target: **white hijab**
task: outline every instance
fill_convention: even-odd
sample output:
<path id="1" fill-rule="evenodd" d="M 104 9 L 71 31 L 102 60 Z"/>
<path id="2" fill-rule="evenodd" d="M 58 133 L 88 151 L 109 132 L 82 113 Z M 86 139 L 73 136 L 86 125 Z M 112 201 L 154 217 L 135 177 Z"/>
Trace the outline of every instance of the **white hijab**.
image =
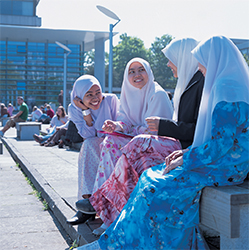
<path id="1" fill-rule="evenodd" d="M 159 84 L 154 81 L 154 76 L 150 66 L 148 62 L 143 59 L 139 58 L 134 58 L 128 62 L 125 69 L 121 91 L 120 101 L 121 105 L 118 120 L 122 120 L 122 118 L 129 121 L 134 126 L 142 125 L 146 124 L 145 118 L 152 116 L 159 116 L 165 118 L 171 118 L 173 112 L 171 103 L 167 94 Z M 138 62 L 142 64 L 148 75 L 148 81 L 145 86 L 141 89 L 135 87 L 131 85 L 128 79 L 128 74 L 130 66 L 133 62 Z M 161 92 L 160 98 L 153 98 L 156 93 Z"/>
<path id="2" fill-rule="evenodd" d="M 194 138 L 193 147 L 196 147 L 211 139 L 212 117 L 212 113 L 217 103 L 222 101 L 229 102 L 244 102 L 249 103 L 249 69 L 241 53 L 231 40 L 223 36 L 214 36 L 200 43 L 192 52 L 196 58 L 206 69 L 206 75 L 202 98 L 200 106 L 197 124 Z"/>
<path id="3" fill-rule="evenodd" d="M 84 97 L 86 93 L 92 86 L 97 85 L 100 89 L 102 93 L 102 91 L 101 86 L 99 82 L 94 76 L 90 75 L 82 75 L 74 82 L 73 89 L 71 93 L 71 103 L 68 110 L 70 119 L 71 120 L 75 123 L 82 122 L 83 118 L 82 111 L 80 108 L 75 105 L 74 101 L 73 101 L 76 96 L 83 100 Z M 97 119 L 101 109 L 100 107 L 98 110 L 91 110 L 92 117 L 95 122 L 95 124 L 97 123 Z M 101 126 L 103 125 L 103 121 L 101 119 Z"/>
<path id="4" fill-rule="evenodd" d="M 178 112 L 180 99 L 182 94 L 186 88 L 189 82 L 198 69 L 198 62 L 195 57 L 190 52 L 197 46 L 198 42 L 191 38 L 184 38 L 182 39 L 175 39 L 170 42 L 162 51 L 167 58 L 177 67 L 177 72 L 178 78 L 176 88 L 175 88 L 173 100 L 174 106 L 173 120 L 178 121 Z"/>

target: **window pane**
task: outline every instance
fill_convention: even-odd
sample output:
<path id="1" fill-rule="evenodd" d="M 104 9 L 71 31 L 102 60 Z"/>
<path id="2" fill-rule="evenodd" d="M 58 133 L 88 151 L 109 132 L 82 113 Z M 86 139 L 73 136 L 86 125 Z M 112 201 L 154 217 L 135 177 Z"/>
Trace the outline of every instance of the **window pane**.
<path id="1" fill-rule="evenodd" d="M 22 5 L 22 14 L 28 16 L 33 16 L 33 2 L 23 2 Z"/>
<path id="2" fill-rule="evenodd" d="M 9 1 L 0 1 L 0 13 L 4 15 L 11 15 L 12 11 L 11 10 L 11 2 Z"/>

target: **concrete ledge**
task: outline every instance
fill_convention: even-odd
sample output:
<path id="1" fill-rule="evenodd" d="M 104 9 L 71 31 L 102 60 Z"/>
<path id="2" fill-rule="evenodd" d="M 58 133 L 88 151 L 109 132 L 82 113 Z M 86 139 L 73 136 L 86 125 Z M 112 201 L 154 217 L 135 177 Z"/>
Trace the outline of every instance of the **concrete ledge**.
<path id="1" fill-rule="evenodd" d="M 219 232 L 220 234 L 220 249 L 248 249 L 249 241 L 248 237 L 249 233 L 249 220 L 248 216 L 249 212 L 249 182 L 247 179 L 243 184 L 235 186 L 217 187 L 219 188 L 211 187 L 207 187 L 203 189 L 202 196 L 200 206 L 200 222 L 205 226 Z M 234 246 L 231 248 L 227 248 L 229 245 Z M 233 243 L 236 241 L 236 244 Z"/>
<path id="2" fill-rule="evenodd" d="M 33 140 L 33 134 L 39 134 L 39 133 L 41 129 L 41 124 L 43 123 L 35 122 L 19 122 L 17 123 L 16 124 L 17 134 L 17 138 L 21 140 Z"/>

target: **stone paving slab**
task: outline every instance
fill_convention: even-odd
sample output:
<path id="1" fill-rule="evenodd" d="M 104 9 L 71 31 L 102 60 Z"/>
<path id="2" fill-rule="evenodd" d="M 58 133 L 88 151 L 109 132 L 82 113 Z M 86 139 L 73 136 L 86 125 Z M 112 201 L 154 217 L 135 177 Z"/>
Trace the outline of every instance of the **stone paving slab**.
<path id="1" fill-rule="evenodd" d="M 33 140 L 34 141 L 22 141 L 16 138 L 16 128 L 12 128 L 7 131 L 2 139 L 3 142 L 8 149 L 12 157 L 20 166 L 42 196 L 48 203 L 51 210 L 60 223 L 63 228 L 71 238 L 72 240 L 76 239 L 79 245 L 82 245 L 93 241 L 97 239 L 91 232 L 102 224 L 100 219 L 77 226 L 72 226 L 65 222 L 74 215 L 76 210 L 75 203 L 77 201 L 78 177 L 78 151 L 66 149 L 59 149 L 57 146 L 53 147 L 43 147 Z M 21 205 L 25 206 L 25 202 Z"/>
<path id="2" fill-rule="evenodd" d="M 3 147 L 3 153 L 0 157 L 0 236 L 0 249 L 34 249 L 45 250 L 49 249 L 60 250 L 68 250 L 72 243 L 64 231 L 60 226 L 55 217 L 52 217 L 50 211 L 44 211 L 43 205 L 33 193 L 33 189 L 27 182 L 24 175 L 13 160 L 5 147 Z"/>

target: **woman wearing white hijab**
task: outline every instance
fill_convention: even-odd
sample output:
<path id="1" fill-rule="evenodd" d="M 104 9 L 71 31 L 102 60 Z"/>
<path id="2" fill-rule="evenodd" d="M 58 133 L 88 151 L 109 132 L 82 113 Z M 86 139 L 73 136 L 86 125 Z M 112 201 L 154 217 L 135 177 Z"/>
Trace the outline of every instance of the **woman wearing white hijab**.
<path id="1" fill-rule="evenodd" d="M 182 39 L 173 39 L 162 51 L 169 60 L 167 66 L 171 68 L 175 77 L 178 77 L 177 84 L 175 89 L 173 101 L 174 101 L 174 109 L 173 120 L 157 117 L 150 117 L 146 119 L 149 127 L 153 131 L 157 131 L 158 135 L 172 137 L 178 139 L 181 143 L 183 150 L 192 144 L 197 120 L 204 82 L 204 76 L 198 69 L 198 62 L 195 57 L 190 52 L 197 46 L 198 42 L 191 38 L 184 38 Z"/>
<path id="2" fill-rule="evenodd" d="M 155 82 L 152 71 L 148 62 L 140 58 L 135 58 L 128 62 L 124 72 L 124 78 L 121 91 L 120 104 L 121 102 L 120 109 L 117 120 L 116 122 L 110 121 L 106 121 L 102 129 L 109 132 L 120 131 L 135 136 L 139 134 L 153 134 L 146 125 L 146 117 L 153 115 L 171 119 L 173 113 L 173 109 L 167 93 L 162 88 L 159 84 Z M 101 185 L 107 180 L 112 173 L 119 158 L 122 154 L 123 148 L 132 138 L 129 138 L 107 135 L 101 145 L 101 158 L 94 187 L 93 193 L 98 190 Z M 177 149 L 181 148 L 179 142 L 174 139 L 170 139 L 160 146 L 167 146 L 167 150 L 165 150 L 165 156 Z M 76 205 L 79 210 L 86 213 L 91 209 L 91 211 L 95 211 L 87 199 L 78 202 Z M 103 207 L 99 205 L 99 210 Z M 101 214 L 105 214 L 103 210 Z M 111 193 L 110 188 L 109 191 Z"/>
<path id="3" fill-rule="evenodd" d="M 166 118 L 171 118 L 173 113 L 172 105 L 167 94 L 158 83 L 154 81 L 153 73 L 148 62 L 140 58 L 134 58 L 127 63 L 124 73 L 124 77 L 121 90 L 120 103 L 120 108 L 116 122 L 110 121 L 106 121 L 102 129 L 108 132 L 119 131 L 135 136 L 139 134 L 153 134 L 148 127 L 145 120 L 147 117 L 152 115 L 159 116 Z M 101 145 L 101 161 L 99 165 L 94 186 L 94 192 L 98 189 L 111 174 L 118 159 L 121 155 L 120 149 L 129 142 L 131 138 L 120 137 L 109 135 L 105 139 Z"/>
<path id="4" fill-rule="evenodd" d="M 216 36 L 204 41 L 193 50 L 193 54 L 201 64 L 199 68 L 206 75 L 204 88 L 193 145 L 182 156 L 183 152 L 174 153 L 166 158 L 166 169 L 164 164 L 156 166 L 145 171 L 140 178 L 128 202 L 116 220 L 97 241 L 89 245 L 78 248 L 79 250 L 88 249 L 196 249 L 208 249 L 198 227 L 199 219 L 199 201 L 202 188 L 206 186 L 221 186 L 241 184 L 249 172 L 248 150 L 249 134 L 249 70 L 241 53 L 237 48 L 228 38 Z"/>
<path id="5" fill-rule="evenodd" d="M 83 75 L 75 81 L 71 95 L 71 103 L 68 108 L 70 120 L 76 125 L 78 132 L 84 139 L 79 155 L 78 166 L 78 199 L 82 199 L 82 195 L 86 195 L 91 194 L 100 158 L 100 153 L 99 146 L 103 139 L 104 135 L 96 132 L 103 126 L 105 120 L 110 119 L 116 120 L 118 108 L 119 108 L 119 101 L 116 95 L 102 93 L 101 86 L 97 79 L 93 76 L 89 75 Z M 76 216 L 75 216 L 67 221 L 74 225 L 87 220 L 90 216 L 83 216 L 79 211 Z"/>

